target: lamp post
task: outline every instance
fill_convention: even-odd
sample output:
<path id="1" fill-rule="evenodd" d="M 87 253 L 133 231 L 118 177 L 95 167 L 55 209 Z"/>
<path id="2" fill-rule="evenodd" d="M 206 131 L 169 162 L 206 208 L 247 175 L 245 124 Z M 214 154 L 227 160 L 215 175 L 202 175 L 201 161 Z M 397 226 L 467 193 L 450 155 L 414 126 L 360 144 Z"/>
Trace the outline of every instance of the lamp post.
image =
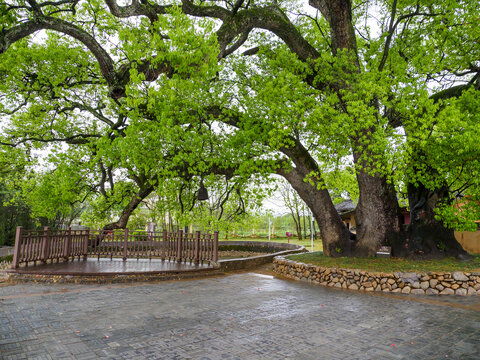
<path id="1" fill-rule="evenodd" d="M 313 239 L 314 239 L 313 232 L 313 227 L 314 229 L 313 223 L 314 225 L 313 220 L 314 222 L 313 218 L 313 214 L 311 211 L 311 249 L 312 253 L 314 250 Z"/>

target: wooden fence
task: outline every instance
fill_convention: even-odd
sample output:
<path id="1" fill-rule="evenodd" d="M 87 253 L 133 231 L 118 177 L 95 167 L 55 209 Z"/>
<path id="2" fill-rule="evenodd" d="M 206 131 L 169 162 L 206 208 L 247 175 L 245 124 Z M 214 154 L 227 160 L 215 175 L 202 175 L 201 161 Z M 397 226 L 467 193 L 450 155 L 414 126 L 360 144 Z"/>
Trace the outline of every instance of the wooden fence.
<path id="1" fill-rule="evenodd" d="M 35 265 L 39 262 L 56 261 L 92 257 L 120 257 L 124 260 L 131 258 L 158 258 L 171 261 L 182 262 L 188 262 L 197 264 L 205 262 L 212 263 L 218 263 L 218 232 L 212 234 L 202 234 L 198 231 L 194 233 L 185 233 L 181 230 L 175 233 L 152 231 L 131 231 L 127 229 L 111 231 L 99 230 L 73 230 L 69 228 L 65 230 L 52 230 L 47 227 L 42 230 L 26 230 L 21 227 L 17 227 L 15 242 L 14 255 L 12 267 L 17 269 L 21 263 L 27 266 L 31 263 Z"/>

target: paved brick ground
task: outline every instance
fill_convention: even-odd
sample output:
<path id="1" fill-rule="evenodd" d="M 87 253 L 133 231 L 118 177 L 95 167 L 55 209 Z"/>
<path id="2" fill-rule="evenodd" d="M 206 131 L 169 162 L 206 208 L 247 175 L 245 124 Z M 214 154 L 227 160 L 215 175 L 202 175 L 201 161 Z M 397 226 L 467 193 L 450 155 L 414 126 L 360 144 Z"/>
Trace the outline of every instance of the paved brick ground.
<path id="1" fill-rule="evenodd" d="M 446 298 L 382 296 L 327 288 L 273 278 L 265 275 L 246 273 L 221 277 L 175 282 L 102 286 L 88 285 L 54 285 L 22 284 L 0 288 L 0 359 L 93 359 L 100 358 L 123 359 L 392 359 L 480 359 L 480 298 Z"/>

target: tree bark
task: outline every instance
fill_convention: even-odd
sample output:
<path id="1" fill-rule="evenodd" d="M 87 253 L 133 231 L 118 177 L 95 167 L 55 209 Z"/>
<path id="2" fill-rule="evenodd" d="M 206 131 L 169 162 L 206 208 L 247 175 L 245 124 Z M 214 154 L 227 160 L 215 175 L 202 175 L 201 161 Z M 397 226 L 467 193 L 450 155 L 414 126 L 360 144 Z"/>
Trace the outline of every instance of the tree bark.
<path id="1" fill-rule="evenodd" d="M 359 201 L 355 213 L 357 240 L 355 250 L 355 254 L 359 256 L 374 256 L 377 250 L 380 245 L 389 245 L 398 238 L 401 234 L 400 210 L 394 187 L 386 182 L 385 178 L 379 175 L 372 176 L 360 170 L 356 173 L 359 187 Z"/>
<path id="2" fill-rule="evenodd" d="M 117 221 L 108 224 L 103 227 L 102 230 L 106 230 L 125 229 L 127 226 L 129 218 L 135 210 L 145 198 L 153 192 L 154 188 L 153 186 L 147 186 L 149 187 L 142 188 L 134 195 L 127 206 L 123 209 L 122 213 Z"/>
<path id="3" fill-rule="evenodd" d="M 445 201 L 449 202 L 449 193 L 447 187 L 439 188 L 432 190 L 427 189 L 423 184 L 415 185 L 410 183 L 407 187 L 410 210 L 410 217 L 411 221 L 405 238 L 400 241 L 394 242 L 393 250 L 397 256 L 421 258 L 441 258 L 447 256 L 467 259 L 469 256 L 454 236 L 454 230 L 445 227 L 442 221 L 435 219 L 435 209 L 438 204 Z"/>
<path id="4" fill-rule="evenodd" d="M 319 228 L 323 244 L 323 250 L 326 255 L 331 256 L 347 256 L 351 255 L 351 247 L 350 234 L 340 217 L 334 206 L 329 193 L 319 175 L 317 179 L 310 179 L 314 184 L 304 180 L 313 173 L 319 174 L 318 166 L 315 161 L 299 141 L 295 141 L 295 145 L 289 148 L 283 148 L 280 150 L 293 160 L 295 167 L 290 170 L 280 169 L 277 172 L 286 179 L 297 192 L 298 194 L 312 211 Z"/>

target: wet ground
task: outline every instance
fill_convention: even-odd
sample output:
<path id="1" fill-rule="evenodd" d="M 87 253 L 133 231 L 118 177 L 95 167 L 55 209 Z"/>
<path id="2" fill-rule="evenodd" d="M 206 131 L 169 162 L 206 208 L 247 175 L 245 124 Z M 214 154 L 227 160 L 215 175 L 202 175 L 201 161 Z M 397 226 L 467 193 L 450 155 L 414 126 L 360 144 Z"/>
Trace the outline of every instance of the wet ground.
<path id="1" fill-rule="evenodd" d="M 100 358 L 125 359 L 335 359 L 480 359 L 480 297 L 437 297 L 399 296 L 365 293 L 334 289 L 274 278 L 266 268 L 257 272 L 241 273 L 202 279 L 141 284 L 103 285 L 60 285 L 20 284 L 0 287 L 0 359 L 95 359 Z"/>

